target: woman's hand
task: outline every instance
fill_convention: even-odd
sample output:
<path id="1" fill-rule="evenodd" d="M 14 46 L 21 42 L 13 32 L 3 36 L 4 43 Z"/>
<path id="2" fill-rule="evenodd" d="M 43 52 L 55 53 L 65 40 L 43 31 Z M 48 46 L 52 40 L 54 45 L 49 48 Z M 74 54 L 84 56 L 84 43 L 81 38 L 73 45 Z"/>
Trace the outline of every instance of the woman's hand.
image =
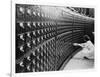
<path id="1" fill-rule="evenodd" d="M 74 46 L 79 46 L 79 44 L 77 43 L 73 43 Z"/>

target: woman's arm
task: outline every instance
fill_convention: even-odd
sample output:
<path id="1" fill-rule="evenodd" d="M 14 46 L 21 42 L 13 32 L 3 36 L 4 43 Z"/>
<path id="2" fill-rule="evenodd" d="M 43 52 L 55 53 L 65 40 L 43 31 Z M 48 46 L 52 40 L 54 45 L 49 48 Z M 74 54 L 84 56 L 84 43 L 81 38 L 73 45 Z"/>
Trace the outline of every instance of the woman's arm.
<path id="1" fill-rule="evenodd" d="M 81 46 L 82 48 L 86 46 L 86 43 L 80 43 L 82 44 L 77 43 L 73 43 L 74 46 Z"/>
<path id="2" fill-rule="evenodd" d="M 77 43 L 73 43 L 74 46 L 79 46 L 81 45 Z"/>

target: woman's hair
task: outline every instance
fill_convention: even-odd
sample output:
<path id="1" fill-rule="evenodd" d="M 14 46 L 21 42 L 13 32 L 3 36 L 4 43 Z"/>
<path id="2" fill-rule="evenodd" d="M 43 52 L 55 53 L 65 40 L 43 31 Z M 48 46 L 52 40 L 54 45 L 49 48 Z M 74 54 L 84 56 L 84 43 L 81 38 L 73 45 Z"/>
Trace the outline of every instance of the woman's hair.
<path id="1" fill-rule="evenodd" d="M 83 37 L 85 41 L 89 41 L 90 39 L 91 38 L 87 35 L 83 36 Z"/>

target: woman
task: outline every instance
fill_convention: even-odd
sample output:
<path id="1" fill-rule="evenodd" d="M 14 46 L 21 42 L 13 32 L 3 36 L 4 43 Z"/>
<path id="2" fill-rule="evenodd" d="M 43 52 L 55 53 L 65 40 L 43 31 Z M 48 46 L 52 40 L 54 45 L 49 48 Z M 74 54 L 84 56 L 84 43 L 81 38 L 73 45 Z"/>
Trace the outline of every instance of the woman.
<path id="1" fill-rule="evenodd" d="M 82 48 L 82 52 L 81 50 L 82 54 L 84 54 L 84 58 L 87 59 L 94 59 L 94 46 L 92 42 L 90 41 L 90 37 L 87 35 L 86 35 L 82 38 L 84 38 L 85 43 L 80 43 L 82 44 L 77 43 L 73 43 L 74 46 L 81 46 Z"/>

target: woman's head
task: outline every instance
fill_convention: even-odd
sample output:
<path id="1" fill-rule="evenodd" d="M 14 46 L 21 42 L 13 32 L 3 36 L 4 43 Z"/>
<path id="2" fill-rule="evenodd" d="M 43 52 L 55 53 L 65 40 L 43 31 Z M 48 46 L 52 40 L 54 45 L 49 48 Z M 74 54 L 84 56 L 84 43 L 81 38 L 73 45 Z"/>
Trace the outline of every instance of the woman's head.
<path id="1" fill-rule="evenodd" d="M 87 35 L 86 35 L 82 38 L 84 38 L 84 41 L 89 41 L 90 39 L 91 38 Z"/>

